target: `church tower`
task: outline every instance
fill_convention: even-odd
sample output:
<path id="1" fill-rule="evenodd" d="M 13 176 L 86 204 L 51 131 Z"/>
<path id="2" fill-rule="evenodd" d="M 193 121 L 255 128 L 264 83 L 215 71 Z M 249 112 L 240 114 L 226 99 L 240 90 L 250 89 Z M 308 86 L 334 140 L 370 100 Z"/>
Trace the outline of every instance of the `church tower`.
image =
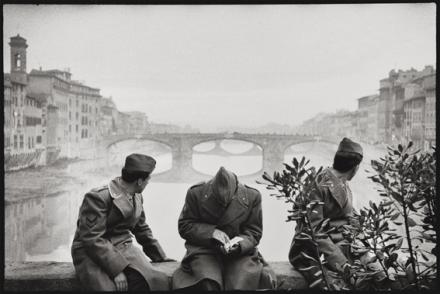
<path id="1" fill-rule="evenodd" d="M 28 46 L 26 43 L 26 39 L 22 38 L 19 34 L 17 36 L 11 37 L 9 42 L 11 55 L 11 80 L 23 84 L 27 84 L 26 61 L 26 49 Z"/>

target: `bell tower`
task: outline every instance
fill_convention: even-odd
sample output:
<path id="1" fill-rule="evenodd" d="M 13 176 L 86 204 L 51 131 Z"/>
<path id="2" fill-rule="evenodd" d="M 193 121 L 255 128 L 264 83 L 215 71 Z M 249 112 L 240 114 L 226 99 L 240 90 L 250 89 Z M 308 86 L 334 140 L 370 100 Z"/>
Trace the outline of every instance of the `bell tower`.
<path id="1" fill-rule="evenodd" d="M 22 84 L 27 84 L 26 61 L 26 50 L 28 46 L 26 43 L 26 39 L 22 38 L 19 34 L 17 36 L 11 37 L 9 42 L 11 55 L 11 80 L 18 82 Z"/>

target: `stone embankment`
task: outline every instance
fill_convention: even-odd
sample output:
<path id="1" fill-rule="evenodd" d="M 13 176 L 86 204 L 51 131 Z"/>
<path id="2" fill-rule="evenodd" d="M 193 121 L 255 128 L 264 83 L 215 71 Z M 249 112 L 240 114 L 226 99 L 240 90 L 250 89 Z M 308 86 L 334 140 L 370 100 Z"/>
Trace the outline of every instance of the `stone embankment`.
<path id="1" fill-rule="evenodd" d="M 72 263 L 66 262 L 25 262 L 23 263 L 14 263 L 6 264 L 5 271 L 4 290 L 9 291 L 76 291 L 81 290 L 80 285 L 75 276 L 74 269 Z M 307 288 L 307 284 L 301 274 L 293 269 L 288 262 L 268 262 L 277 275 L 278 281 L 280 285 L 279 289 L 285 290 L 288 289 L 303 289 Z M 179 264 L 178 262 L 167 262 L 165 263 L 152 263 L 155 268 L 165 273 L 170 277 Z"/>

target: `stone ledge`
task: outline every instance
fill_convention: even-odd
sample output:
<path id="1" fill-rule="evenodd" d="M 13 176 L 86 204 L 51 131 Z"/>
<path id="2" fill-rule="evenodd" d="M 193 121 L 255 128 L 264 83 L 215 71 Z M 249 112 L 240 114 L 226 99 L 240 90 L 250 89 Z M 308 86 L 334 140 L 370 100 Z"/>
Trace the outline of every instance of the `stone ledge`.
<path id="1" fill-rule="evenodd" d="M 81 290 L 80 285 L 75 276 L 73 264 L 69 262 L 25 262 L 21 263 L 10 263 L 5 265 L 5 271 L 4 290 L 9 291 L 76 291 Z M 303 277 L 298 271 L 294 270 L 288 262 L 268 262 L 276 273 L 279 283 L 283 282 L 280 289 L 303 289 L 307 288 L 307 284 Z M 156 269 L 165 273 L 170 277 L 179 264 L 178 262 L 167 262 L 163 263 L 154 263 L 152 264 Z"/>

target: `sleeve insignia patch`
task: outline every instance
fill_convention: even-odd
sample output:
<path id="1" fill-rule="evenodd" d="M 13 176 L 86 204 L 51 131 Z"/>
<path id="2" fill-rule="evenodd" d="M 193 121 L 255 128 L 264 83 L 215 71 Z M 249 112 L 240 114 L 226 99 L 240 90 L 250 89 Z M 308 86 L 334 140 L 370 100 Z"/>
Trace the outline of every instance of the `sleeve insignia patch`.
<path id="1" fill-rule="evenodd" d="M 96 225 L 97 220 L 98 216 L 95 214 L 90 214 L 86 216 L 86 223 L 89 228 L 91 228 Z"/>

